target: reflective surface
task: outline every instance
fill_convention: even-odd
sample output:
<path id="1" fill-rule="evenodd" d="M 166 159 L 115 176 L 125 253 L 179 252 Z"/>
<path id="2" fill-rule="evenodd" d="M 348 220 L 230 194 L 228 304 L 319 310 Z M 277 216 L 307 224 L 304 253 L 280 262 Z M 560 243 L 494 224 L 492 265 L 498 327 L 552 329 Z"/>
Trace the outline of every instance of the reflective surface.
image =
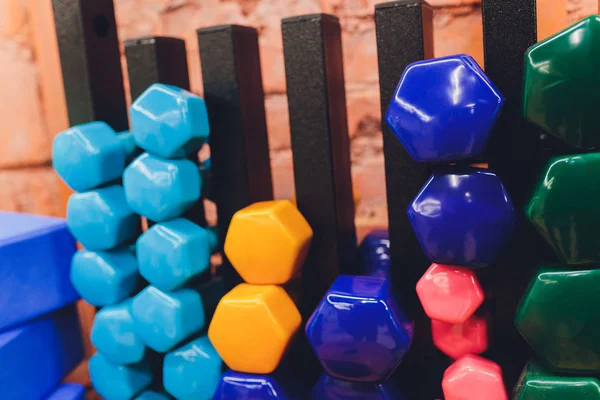
<path id="1" fill-rule="evenodd" d="M 595 400 L 600 399 L 600 382 L 595 378 L 591 377 L 561 376 L 556 374 L 534 361 L 530 361 L 525 368 L 515 389 L 514 400 Z"/>
<path id="2" fill-rule="evenodd" d="M 600 39 L 600 16 L 594 15 L 582 20 L 568 28 L 532 46 L 525 55 L 525 75 L 523 111 L 526 118 L 547 132 L 557 137 L 573 148 L 582 149 L 598 148 L 600 144 L 600 114 L 597 109 L 597 105 L 600 101 L 600 77 L 597 72 L 597 66 L 600 61 L 600 50 L 596 44 Z"/>
<path id="3" fill-rule="evenodd" d="M 146 353 L 146 347 L 139 336 L 135 333 L 131 307 L 132 299 L 128 299 L 116 305 L 105 306 L 96 313 L 92 327 L 91 334 L 91 339 L 92 343 L 101 354 L 109 361 L 115 364 L 130 364 L 142 361 Z"/>
<path id="4" fill-rule="evenodd" d="M 273 376 L 267 375 L 259 375 L 240 373 L 229 370 L 223 374 L 215 394 L 212 400 L 228 400 L 232 399 L 241 400 L 292 400 L 285 390 Z"/>
<path id="5" fill-rule="evenodd" d="M 166 354 L 163 365 L 163 383 L 166 391 L 179 400 L 212 399 L 220 380 L 222 365 L 221 359 L 206 335 L 204 335 Z"/>
<path id="6" fill-rule="evenodd" d="M 416 291 L 425 312 L 429 318 L 452 324 L 461 324 L 471 317 L 483 302 L 484 294 L 476 275 L 471 269 L 437 264 L 432 264 L 416 284 Z"/>
<path id="7" fill-rule="evenodd" d="M 178 217 L 186 211 L 199 199 L 202 186 L 202 180 L 197 166 L 191 161 L 186 159 L 166 160 L 144 153 L 135 159 L 125 170 L 123 174 L 123 185 L 128 204 L 135 212 L 148 218 L 153 221 L 162 221 Z"/>
<path id="8" fill-rule="evenodd" d="M 600 209 L 597 204 L 600 197 L 600 186 L 595 183 L 600 175 L 600 153 L 589 153 L 585 154 L 558 157 L 551 160 L 542 174 L 533 196 L 526 209 L 526 214 L 541 234 L 552 247 L 561 261 L 566 264 L 573 265 L 590 265 L 600 262 L 600 236 L 597 232 L 600 225 Z"/>
<path id="9" fill-rule="evenodd" d="M 485 319 L 477 316 L 473 316 L 461 324 L 451 324 L 431 319 L 432 339 L 434 344 L 439 350 L 453 359 L 457 359 L 469 354 L 480 354 L 487 350 L 488 346 L 488 324 Z"/>
<path id="10" fill-rule="evenodd" d="M 501 251 L 514 230 L 516 223 L 515 211 L 509 196 L 497 175 L 489 171 L 470 168 L 449 168 L 444 172 L 435 173 L 429 180 L 408 208 L 408 215 L 416 235 L 427 258 L 434 263 L 450 265 L 474 267 L 484 267 L 493 261 Z"/>
<path id="11" fill-rule="evenodd" d="M 390 262 L 389 241 L 389 236 L 387 230 L 379 229 L 381 230 L 374 230 L 365 236 L 360 246 L 360 252 L 362 273 L 369 276 L 374 276 L 384 278 L 389 278 L 391 261 Z"/>
<path id="12" fill-rule="evenodd" d="M 600 373 L 600 342 L 597 335 L 600 330 L 600 290 L 600 270 L 588 270 L 572 271 L 556 266 L 540 269 L 524 296 L 518 309 L 515 320 L 516 327 L 538 355 L 556 369 L 573 372 Z"/>
<path id="13" fill-rule="evenodd" d="M 379 382 L 388 378 L 398 366 L 411 345 L 413 333 L 413 324 L 403 314 L 393 297 L 389 282 L 382 278 L 341 275 L 334 282 L 307 323 L 306 334 L 313 349 L 327 373 L 337 378 L 365 382 Z"/>
<path id="14" fill-rule="evenodd" d="M 226 364 L 232 369 L 241 372 L 261 374 L 268 374 L 273 372 L 277 367 L 301 325 L 301 316 L 294 303 L 283 288 L 273 285 L 259 285 L 239 284 L 222 298 L 217 307 L 208 330 L 209 338 Z"/>
<path id="15" fill-rule="evenodd" d="M 427 162 L 435 162 L 450 161 L 471 158 L 481 155 L 491 129 L 502 107 L 504 100 L 496 87 L 489 80 L 473 58 L 465 54 L 416 62 L 408 66 L 401 77 L 385 117 L 386 121 L 403 144 L 408 152 L 416 161 Z"/>
<path id="16" fill-rule="evenodd" d="M 206 107 L 204 101 L 197 96 L 183 89 L 163 84 L 153 84 L 134 101 L 130 109 L 131 130 L 134 134 L 136 143 L 145 150 L 153 154 L 166 158 L 183 157 L 200 148 L 209 135 L 209 125 Z"/>
<path id="17" fill-rule="evenodd" d="M 390 381 L 382 384 L 353 382 L 340 380 L 332 377 L 324 372 L 313 389 L 311 400 L 402 400 L 406 399 Z"/>
<path id="18" fill-rule="evenodd" d="M 501 368 L 495 363 L 481 357 L 469 355 L 456 361 L 449 367 L 446 370 L 443 377 L 442 386 L 445 400 L 485 399 L 486 400 L 508 400 L 503 380 Z"/>
<path id="19" fill-rule="evenodd" d="M 152 372 L 149 364 L 145 361 L 137 364 L 129 365 L 118 365 L 108 362 L 101 354 L 97 353 L 89 359 L 89 372 L 92 384 L 96 392 L 105 399 L 118 400 L 129 400 L 136 394 L 149 386 L 152 382 Z"/>

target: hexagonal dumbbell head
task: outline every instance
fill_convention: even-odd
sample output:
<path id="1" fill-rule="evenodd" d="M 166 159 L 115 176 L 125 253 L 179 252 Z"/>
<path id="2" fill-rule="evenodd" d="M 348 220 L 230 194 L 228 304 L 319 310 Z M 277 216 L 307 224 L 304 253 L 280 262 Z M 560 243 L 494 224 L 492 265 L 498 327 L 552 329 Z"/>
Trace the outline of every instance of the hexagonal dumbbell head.
<path id="1" fill-rule="evenodd" d="M 600 399 L 600 381 L 594 377 L 571 376 L 561 376 L 554 373 L 552 371 L 531 360 L 526 366 L 523 371 L 514 392 L 513 400 L 535 400 L 539 399 L 550 400 L 579 399 L 583 399 L 596 400 Z"/>
<path id="2" fill-rule="evenodd" d="M 163 383 L 166 390 L 173 396 L 178 399 L 184 400 L 201 399 L 212 399 L 220 380 L 222 365 L 222 361 L 207 336 L 202 336 L 166 354 L 163 365 Z"/>
<path id="3" fill-rule="evenodd" d="M 600 134 L 597 128 L 600 123 L 600 116 L 595 105 L 599 102 L 600 80 L 595 70 L 588 66 L 600 60 L 600 52 L 594 45 L 600 38 L 600 16 L 593 14 L 562 31 L 530 47 L 525 55 L 523 111 L 525 118 L 571 147 L 579 149 L 588 149 L 597 148 L 600 144 Z"/>
<path id="4" fill-rule="evenodd" d="M 117 303 L 131 295 L 141 282 L 135 255 L 131 250 L 121 248 L 115 250 L 95 252 L 83 250 L 77 252 L 72 259 L 70 275 L 72 284 L 83 299 L 94 306 L 103 306 Z"/>
<path id="5" fill-rule="evenodd" d="M 141 222 L 139 216 L 131 209 L 127 203 L 123 189 L 120 185 L 115 185 L 80 193 L 70 195 L 67 206 L 67 222 L 69 229 L 75 238 L 88 250 L 106 250 L 111 249 L 135 239 L 141 231 Z"/>
<path id="6" fill-rule="evenodd" d="M 416 62 L 406 68 L 400 80 L 386 114 L 385 120 L 400 140 L 413 159 L 420 162 L 436 162 L 460 160 L 476 157 L 482 154 L 491 129 L 502 107 L 504 99 L 473 58 L 464 54 Z"/>
<path id="7" fill-rule="evenodd" d="M 334 378 L 323 372 L 319 380 L 313 388 L 312 393 L 311 400 L 402 400 L 407 399 L 403 394 L 399 392 L 392 382 L 388 381 L 380 384 L 346 381 Z"/>
<path id="8" fill-rule="evenodd" d="M 302 215 L 292 203 L 286 200 L 259 202 L 251 205 L 235 213 L 231 221 L 224 244 L 224 251 L 230 261 L 240 275 L 248 284 L 284 284 L 298 273 L 307 256 L 313 233 L 310 227 Z"/>
<path id="9" fill-rule="evenodd" d="M 389 236 L 387 230 L 381 229 L 374 230 L 365 236 L 360 246 L 361 267 L 363 275 L 372 276 L 376 276 L 384 278 L 388 278 L 389 276 L 391 263 L 389 249 Z"/>
<path id="10" fill-rule="evenodd" d="M 174 218 L 180 216 L 199 200 L 202 186 L 202 179 L 195 163 L 187 159 L 167 160 L 153 156 L 148 153 L 144 153 L 133 161 L 125 170 L 123 177 L 123 184 L 128 204 L 137 213 L 157 222 Z"/>
<path id="11" fill-rule="evenodd" d="M 516 226 L 516 217 L 515 210 L 508 194 L 497 175 L 489 171 L 469 168 L 451 168 L 445 173 L 435 173 L 424 186 L 408 208 L 408 216 L 423 250 L 428 259 L 439 264 L 473 267 L 484 267 L 491 263 L 501 251 Z"/>
<path id="12" fill-rule="evenodd" d="M 97 393 L 105 399 L 116 400 L 128 400 L 152 384 L 152 372 L 149 364 L 145 361 L 137 364 L 129 365 L 121 365 L 113 364 L 107 361 L 101 354 L 97 353 L 89 359 L 89 370 L 90 376 L 93 386 Z"/>
<path id="13" fill-rule="evenodd" d="M 432 264 L 418 282 L 416 286 L 416 291 L 425 312 L 429 318 L 451 324 L 462 324 L 477 310 L 484 300 L 484 293 L 474 272 L 466 268 L 435 264 Z"/>
<path id="14" fill-rule="evenodd" d="M 452 358 L 457 359 L 469 354 L 480 354 L 487 350 L 488 346 L 488 336 L 487 323 L 486 319 L 474 315 L 462 324 L 451 324 L 431 319 L 432 339 L 435 346 L 442 352 Z"/>
<path id="15" fill-rule="evenodd" d="M 542 267 L 537 273 L 523 297 L 516 314 L 515 323 L 517 329 L 539 356 L 555 369 L 573 372 L 579 371 L 592 374 L 600 370 L 600 342 L 597 335 L 600 324 L 596 316 L 600 314 L 600 270 L 596 269 L 572 271 L 559 267 Z"/>
<path id="16" fill-rule="evenodd" d="M 278 286 L 272 285 L 259 285 L 239 284 L 222 298 L 217 307 L 208 331 L 209 338 L 226 364 L 235 371 L 260 374 L 269 374 L 275 370 L 292 341 L 301 324 L 301 315 L 285 290 Z"/>
<path id="17" fill-rule="evenodd" d="M 164 158 L 184 157 L 200 148 L 209 136 L 209 125 L 207 111 L 204 101 L 199 97 L 183 89 L 163 84 L 153 84 L 134 101 L 130 109 L 131 129 L 134 134 L 137 145 L 147 151 Z"/>
<path id="18" fill-rule="evenodd" d="M 503 381 L 502 372 L 500 366 L 493 362 L 478 356 L 468 355 L 456 361 L 446 369 L 443 378 L 442 387 L 445 400 L 477 400 L 481 399 L 492 400 L 508 400 Z"/>
<path id="19" fill-rule="evenodd" d="M 597 234 L 597 228 L 600 224 L 600 213 L 598 209 L 598 199 L 600 199 L 600 186 L 589 183 L 596 180 L 600 173 L 600 153 L 589 153 L 585 154 L 556 157 L 549 162 L 526 209 L 526 215 L 549 244 L 563 263 L 571 265 L 591 265 L 600 262 L 600 238 Z"/>
<path id="20" fill-rule="evenodd" d="M 203 228 L 185 219 L 181 218 L 156 224 L 139 237 L 136 245 L 140 271 L 141 275 L 156 288 L 165 291 L 171 291 L 179 288 L 192 279 L 208 271 L 210 267 L 210 257 L 216 246 L 217 240 L 214 231 Z"/>
<path id="21" fill-rule="evenodd" d="M 283 400 L 302 399 L 306 397 L 295 397 L 296 393 L 289 393 L 278 381 L 273 375 L 261 375 L 241 373 L 230 370 L 223 374 L 221 378 L 213 399 L 214 400 L 226 400 L 233 399 L 248 400 L 252 399 L 271 400 Z"/>
<path id="22" fill-rule="evenodd" d="M 64 182 L 75 191 L 82 191 L 89 190 L 120 178 L 126 165 L 127 160 L 134 155 L 136 149 L 132 133 L 128 132 L 117 135 L 113 129 L 104 122 L 92 122 L 73 127 L 57 135 L 53 141 L 52 156 L 53 167 Z"/>
<path id="23" fill-rule="evenodd" d="M 138 395 L 134 400 L 171 400 L 171 397 L 164 393 L 150 390 L 146 390 Z"/>
<path id="24" fill-rule="evenodd" d="M 104 307 L 96 313 L 91 332 L 91 339 L 92 343 L 97 349 L 100 354 L 110 362 L 116 364 L 131 364 L 141 362 L 144 358 L 147 349 L 139 336 L 135 333 L 131 308 L 132 302 L 131 298 L 120 303 Z"/>
<path id="25" fill-rule="evenodd" d="M 364 382 L 378 382 L 386 380 L 398 366 L 411 345 L 413 333 L 413 324 L 403 314 L 393 297 L 389 282 L 382 278 L 341 275 L 334 282 L 308 321 L 306 327 L 306 334 L 313 349 L 327 373 L 335 378 Z M 387 332 L 382 337 L 381 332 Z"/>

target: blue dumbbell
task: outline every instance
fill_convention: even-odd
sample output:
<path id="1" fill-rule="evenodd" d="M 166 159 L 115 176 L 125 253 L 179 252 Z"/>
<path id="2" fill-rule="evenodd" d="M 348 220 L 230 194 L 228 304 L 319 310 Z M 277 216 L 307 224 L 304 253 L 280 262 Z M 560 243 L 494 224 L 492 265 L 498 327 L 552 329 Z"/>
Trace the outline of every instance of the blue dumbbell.
<path id="1" fill-rule="evenodd" d="M 191 280 L 210 270 L 210 256 L 217 246 L 217 236 L 214 230 L 203 228 L 183 218 L 155 224 L 137 239 L 136 249 L 140 273 L 150 284 L 163 291 L 172 291 L 178 289 Z"/>
<path id="2" fill-rule="evenodd" d="M 145 360 L 139 363 L 130 365 L 120 365 L 111 363 L 100 354 L 97 353 L 89 359 L 89 370 L 91 381 L 96 392 L 106 400 L 129 400 L 150 386 L 153 380 L 152 370 L 149 362 Z"/>
<path id="3" fill-rule="evenodd" d="M 103 306 L 117 303 L 129 296 L 138 288 L 141 282 L 136 257 L 133 251 L 125 247 L 112 250 L 95 252 L 83 250 L 77 252 L 74 256 L 71 263 L 71 282 L 83 299 L 94 306 Z"/>
<path id="4" fill-rule="evenodd" d="M 75 305 L 70 305 L 64 308 L 46 316 L 7 331 L 0 333 L 0 363 L 2 370 L 0 378 L 1 397 L 5 399 L 44 399 L 83 358 L 83 349 L 77 311 Z"/>
<path id="5" fill-rule="evenodd" d="M 171 400 L 170 396 L 161 392 L 150 390 L 145 390 L 137 396 L 134 400 Z"/>
<path id="6" fill-rule="evenodd" d="M 63 383 L 44 400 L 84 400 L 85 391 L 85 387 L 82 385 L 74 383 Z"/>
<path id="7" fill-rule="evenodd" d="M 15 213 L 0 212 L 0 258 L 1 262 L 0 277 L 0 331 L 48 313 L 75 301 L 79 298 L 69 279 L 69 271 L 71 259 L 76 250 L 76 242 L 67 227 L 66 221 L 62 219 Z"/>
<path id="8" fill-rule="evenodd" d="M 167 352 L 183 341 L 197 334 L 206 327 L 220 298 L 224 295 L 223 279 L 217 278 L 194 288 L 186 288 L 171 292 L 164 292 L 152 286 L 148 286 L 133 298 L 132 311 L 135 331 L 147 346 L 158 352 Z"/>
<path id="9" fill-rule="evenodd" d="M 204 335 L 191 341 L 180 347 L 166 354 L 163 365 L 163 383 L 166 391 L 179 400 L 197 400 L 212 399 L 220 379 L 222 367 L 222 361 L 218 354 L 206 335 Z"/>
<path id="10" fill-rule="evenodd" d="M 237 372 L 230 370 L 222 375 L 213 398 L 213 400 L 227 400 L 231 399 L 242 400 L 298 400 L 307 398 L 306 392 L 293 378 L 284 376 L 282 381 L 282 376 L 249 374 Z"/>
<path id="11" fill-rule="evenodd" d="M 133 319 L 131 310 L 132 300 L 127 298 L 126 300 L 118 304 L 103 307 L 95 316 L 91 332 L 91 341 L 101 355 L 110 362 L 116 364 L 131 364 L 141 362 L 144 358 L 146 354 L 147 348 L 139 336 L 135 333 Z"/>
<path id="12" fill-rule="evenodd" d="M 75 238 L 88 250 L 108 250 L 129 242 L 137 238 L 141 230 L 141 220 L 128 205 L 122 185 L 113 185 L 81 193 L 77 193 L 70 196 L 67 206 L 67 221 L 69 229 Z"/>
<path id="13" fill-rule="evenodd" d="M 314 400 L 401 400 L 405 398 L 393 384 L 389 381 L 381 384 L 373 383 L 364 383 L 340 380 L 332 377 L 324 372 L 315 386 L 314 386 L 311 399 Z"/>
<path id="14" fill-rule="evenodd" d="M 57 135 L 53 141 L 52 156 L 53 167 L 65 183 L 74 190 L 79 192 L 92 189 L 120 179 L 127 162 L 132 158 L 136 151 L 135 141 L 132 133 L 127 132 L 117 135 L 113 129 L 104 122 L 92 122 L 73 127 Z"/>
<path id="15" fill-rule="evenodd" d="M 389 246 L 390 246 L 389 237 L 387 230 L 381 229 L 374 230 L 365 236 L 360 246 L 361 267 L 363 275 L 374 276 L 385 278 L 389 277 L 391 264 Z"/>

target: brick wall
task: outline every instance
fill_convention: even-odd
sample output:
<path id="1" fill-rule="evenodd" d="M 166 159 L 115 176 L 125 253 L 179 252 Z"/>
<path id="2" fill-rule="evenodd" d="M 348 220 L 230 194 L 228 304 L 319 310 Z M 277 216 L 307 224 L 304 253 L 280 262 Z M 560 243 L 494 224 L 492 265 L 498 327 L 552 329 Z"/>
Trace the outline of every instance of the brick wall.
<path id="1" fill-rule="evenodd" d="M 348 112 L 352 151 L 354 186 L 360 197 L 357 225 L 362 228 L 386 224 L 386 214 L 382 146 L 380 124 L 373 8 L 374 0 L 115 0 L 120 40 L 142 35 L 170 35 L 186 38 L 193 90 L 201 94 L 202 87 L 195 31 L 198 27 L 228 23 L 249 24 L 259 29 L 268 122 L 276 197 L 290 199 L 293 195 L 291 157 L 280 25 L 281 18 L 298 14 L 324 12 L 339 16 L 342 24 Z M 65 128 L 67 124 L 49 0 L 0 0 L 0 93 L 5 94 L 0 104 L 0 188 L 0 209 L 55 215 L 63 215 L 66 191 L 52 172 L 50 158 L 52 136 Z M 430 4 L 435 7 L 435 56 L 464 52 L 483 62 L 480 0 L 431 0 Z M 544 37 L 563 26 L 597 10 L 597 0 L 538 0 L 540 36 Z"/>

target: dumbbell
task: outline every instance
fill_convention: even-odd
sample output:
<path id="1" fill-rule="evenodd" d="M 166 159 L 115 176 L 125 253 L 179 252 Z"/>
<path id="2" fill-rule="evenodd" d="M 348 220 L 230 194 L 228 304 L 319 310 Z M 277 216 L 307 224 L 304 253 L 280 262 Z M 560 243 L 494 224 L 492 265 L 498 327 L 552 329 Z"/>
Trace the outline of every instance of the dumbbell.
<path id="1" fill-rule="evenodd" d="M 199 276 L 210 270 L 210 254 L 215 251 L 218 245 L 218 239 L 214 229 L 205 229 L 183 218 L 172 220 L 155 224 L 138 238 L 136 245 L 137 258 L 139 262 L 139 272 L 148 282 L 161 291 L 174 291 Z"/>
<path id="2" fill-rule="evenodd" d="M 141 285 L 141 278 L 139 274 L 135 253 L 129 248 L 119 248 L 113 250 L 96 252 L 84 250 L 80 250 L 73 256 L 70 273 L 71 281 L 76 290 L 85 301 L 95 306 L 103 306 L 118 303 L 132 294 Z"/>
<path id="3" fill-rule="evenodd" d="M 235 287 L 220 300 L 208 331 L 208 336 L 223 360 L 231 369 L 240 372 L 260 374 L 270 374 L 276 369 L 286 351 L 290 346 L 301 324 L 301 316 L 293 301 L 284 289 L 276 285 L 286 283 L 297 276 L 306 257 L 312 236 L 312 230 L 304 218 L 291 202 L 285 200 L 255 203 L 235 213 L 231 221 L 224 244 L 224 252 L 236 270 L 246 282 Z"/>
<path id="4" fill-rule="evenodd" d="M 63 383 L 47 397 L 46 396 L 45 400 L 84 400 L 85 388 L 83 385 L 72 383 Z"/>
<path id="5" fill-rule="evenodd" d="M 89 360 L 89 372 L 92 384 L 97 393 L 105 399 L 110 400 L 129 400 L 150 386 L 153 379 L 153 375 L 150 363 L 146 359 L 137 364 L 127 365 L 114 364 L 105 359 L 100 353 L 95 353 Z"/>
<path id="6" fill-rule="evenodd" d="M 148 286 L 134 297 L 131 307 L 135 332 L 146 346 L 157 352 L 163 353 L 169 351 L 185 340 L 199 333 L 209 322 L 217 303 L 222 296 L 224 289 L 222 278 L 214 278 L 209 281 L 199 284 L 194 287 L 188 287 L 172 292 L 164 292 L 153 286 Z"/>
<path id="7" fill-rule="evenodd" d="M 256 399 L 267 400 L 299 400 L 307 398 L 303 390 L 288 384 L 290 379 L 282 383 L 279 378 L 272 375 L 262 375 L 241 373 L 230 370 L 223 374 L 213 397 L 212 400 L 227 400 L 231 399 L 242 400 L 252 400 Z"/>
<path id="8" fill-rule="evenodd" d="M 222 368 L 222 361 L 206 334 L 190 341 L 166 354 L 163 363 L 163 383 L 166 391 L 177 399 L 212 399 L 220 379 Z"/>
<path id="9" fill-rule="evenodd" d="M 376 276 L 384 278 L 388 278 L 390 275 L 390 269 L 391 263 L 389 249 L 389 236 L 387 230 L 381 229 L 371 231 L 367 234 L 361 243 L 359 249 L 361 261 L 361 267 L 363 275 L 372 276 Z"/>
<path id="10" fill-rule="evenodd" d="M 335 378 L 360 382 L 383 382 L 394 372 L 411 346 L 413 334 L 413 323 L 407 319 L 395 301 L 389 281 L 383 278 L 359 276 L 340 275 L 333 283 L 306 324 L 306 334 L 310 344 L 326 372 Z"/>
<path id="11" fill-rule="evenodd" d="M 313 388 L 311 399 L 314 400 L 402 400 L 407 398 L 389 381 L 382 383 L 366 383 L 347 381 L 334 378 L 325 373 L 323 373 Z"/>
<path id="12" fill-rule="evenodd" d="M 136 400 L 171 400 L 171 397 L 164 393 L 151 390 L 146 390 L 133 399 Z"/>
<path id="13" fill-rule="evenodd" d="M 508 400 L 502 376 L 502 371 L 499 365 L 493 362 L 478 356 L 468 355 L 459 359 L 447 368 L 443 376 L 442 387 L 445 400 L 485 399 L 488 400 Z"/>
<path id="14" fill-rule="evenodd" d="M 97 121 L 75 126 L 57 135 L 53 141 L 52 156 L 53 167 L 59 176 L 69 187 L 78 192 L 90 190 L 107 184 L 119 180 L 128 161 L 132 159 L 137 150 L 132 132 L 117 134 L 112 128 L 104 122 Z"/>

